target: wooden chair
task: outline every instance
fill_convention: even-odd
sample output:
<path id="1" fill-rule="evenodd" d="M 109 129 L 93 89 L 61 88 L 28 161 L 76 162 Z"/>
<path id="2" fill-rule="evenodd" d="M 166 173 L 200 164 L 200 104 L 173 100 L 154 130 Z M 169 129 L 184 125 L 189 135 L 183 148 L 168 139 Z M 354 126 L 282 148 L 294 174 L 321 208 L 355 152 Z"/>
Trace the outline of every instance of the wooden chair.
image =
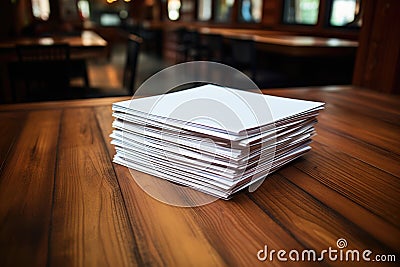
<path id="1" fill-rule="evenodd" d="M 123 87 L 127 89 L 130 95 L 133 95 L 135 91 L 136 72 L 137 66 L 138 57 L 140 49 L 140 47 L 143 41 L 142 38 L 132 34 L 128 35 L 127 49 L 126 62 L 124 67 L 123 78 Z"/>
<path id="2" fill-rule="evenodd" d="M 200 40 L 200 35 L 197 31 L 193 30 L 188 30 L 185 28 L 180 28 L 176 30 L 175 31 L 177 45 L 175 49 L 177 61 L 178 62 L 185 62 L 191 60 L 196 60 L 199 58 Z"/>
<path id="3" fill-rule="evenodd" d="M 223 40 L 222 35 L 214 34 L 204 34 L 204 35 L 197 33 L 192 33 L 192 39 L 191 45 L 188 49 L 186 60 L 206 60 L 218 62 L 222 63 L 224 61 Z"/>
<path id="4" fill-rule="evenodd" d="M 136 81 L 137 63 L 140 49 L 143 39 L 133 34 L 129 34 L 127 37 L 126 59 L 122 75 L 122 88 L 120 87 L 111 88 L 98 86 L 96 87 L 90 86 L 86 91 L 84 95 L 78 96 L 80 98 L 92 98 L 96 97 L 119 96 L 123 96 L 130 95 L 132 96 L 135 92 L 136 87 L 135 86 Z"/>
<path id="5" fill-rule="evenodd" d="M 234 67 L 237 68 L 245 73 L 261 88 L 269 88 L 286 86 L 290 86 L 290 79 L 285 73 L 274 71 L 270 68 L 266 68 L 260 63 L 266 63 L 262 61 L 266 61 L 270 60 L 264 55 L 257 53 L 256 43 L 252 40 L 242 39 L 235 39 L 231 38 L 229 42 L 231 46 L 231 55 L 228 60 L 228 64 L 230 64 Z"/>
<path id="6" fill-rule="evenodd" d="M 70 62 L 70 49 L 68 44 L 54 44 L 52 45 L 17 45 L 16 48 L 18 58 L 18 62 L 12 66 L 10 76 L 11 85 L 13 94 L 13 100 L 17 101 L 18 85 L 22 84 L 26 91 L 28 101 L 31 100 L 32 94 L 42 94 L 42 100 L 48 99 L 52 99 L 54 96 L 68 88 L 69 84 Z"/>
<path id="7" fill-rule="evenodd" d="M 183 62 L 187 61 L 190 45 L 190 43 L 188 39 L 189 34 L 187 29 L 183 27 L 176 29 L 173 33 L 176 39 L 176 48 L 175 46 L 176 60 L 178 62 Z"/>
<path id="8" fill-rule="evenodd" d="M 231 56 L 228 62 L 232 64 L 234 67 L 238 68 L 243 71 L 248 72 L 250 78 L 256 81 L 257 79 L 257 58 L 255 42 L 253 40 L 237 39 L 230 39 L 229 42 L 231 46 Z"/>
<path id="9" fill-rule="evenodd" d="M 208 34 L 203 36 L 204 38 L 204 44 L 203 44 L 206 49 L 207 56 L 206 57 L 207 60 L 219 62 L 224 62 L 224 49 L 223 36 L 218 34 Z"/>
<path id="10" fill-rule="evenodd" d="M 83 80 L 85 89 L 88 89 L 90 86 L 89 78 L 87 68 L 86 60 L 84 59 L 72 59 L 74 60 L 70 60 L 70 79 L 74 79 L 76 78 L 81 79 Z"/>

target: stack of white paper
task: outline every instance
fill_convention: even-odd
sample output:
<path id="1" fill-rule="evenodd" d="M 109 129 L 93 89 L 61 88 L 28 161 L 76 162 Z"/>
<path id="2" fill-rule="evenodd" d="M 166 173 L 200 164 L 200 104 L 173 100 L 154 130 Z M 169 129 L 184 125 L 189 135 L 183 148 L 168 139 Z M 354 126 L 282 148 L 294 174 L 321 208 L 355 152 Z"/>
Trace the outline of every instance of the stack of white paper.
<path id="1" fill-rule="evenodd" d="M 311 138 L 314 134 L 314 127 L 318 113 L 324 107 L 324 103 L 276 97 L 211 85 L 206 85 L 184 91 L 114 103 L 112 108 L 115 119 L 112 125 L 115 129 L 111 135 L 116 151 L 114 162 L 142 172 L 150 174 L 222 198 L 228 198 L 233 194 L 263 178 L 283 165 L 302 155 L 310 149 Z"/>

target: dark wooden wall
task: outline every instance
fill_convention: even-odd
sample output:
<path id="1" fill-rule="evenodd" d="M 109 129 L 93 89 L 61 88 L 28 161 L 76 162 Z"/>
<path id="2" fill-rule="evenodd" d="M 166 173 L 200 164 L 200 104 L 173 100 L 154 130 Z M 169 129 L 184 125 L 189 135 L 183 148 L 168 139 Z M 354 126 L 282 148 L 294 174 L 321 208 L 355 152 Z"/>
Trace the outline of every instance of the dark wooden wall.
<path id="1" fill-rule="evenodd" d="M 388 93 L 400 93 L 400 7 L 400 1 L 396 0 L 380 0 L 376 1 L 365 1 L 365 12 L 363 20 L 363 25 L 360 35 L 360 40 L 353 79 L 353 84 Z"/>
<path id="2" fill-rule="evenodd" d="M 16 36 L 22 29 L 24 27 L 31 23 L 33 19 L 31 1 L 29 0 L 21 0 L 13 2 L 9 0 L 0 1 L 0 39 L 6 39 L 11 36 Z"/>

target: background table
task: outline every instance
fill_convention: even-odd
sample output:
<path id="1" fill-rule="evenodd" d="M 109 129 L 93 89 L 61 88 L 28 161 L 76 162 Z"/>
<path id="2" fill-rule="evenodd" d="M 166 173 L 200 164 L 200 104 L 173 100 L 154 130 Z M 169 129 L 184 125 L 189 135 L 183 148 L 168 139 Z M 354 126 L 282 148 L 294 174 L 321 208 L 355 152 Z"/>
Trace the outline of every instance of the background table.
<path id="1" fill-rule="evenodd" d="M 354 56 L 356 52 L 358 45 L 357 41 L 336 38 L 328 38 L 308 36 L 298 36 L 285 32 L 261 30 L 245 30 L 235 29 L 213 28 L 201 27 L 197 29 L 201 34 L 219 34 L 226 38 L 245 40 L 251 40 L 255 42 L 257 46 L 257 48 L 263 51 L 276 53 L 291 56 L 299 56 L 303 57 L 316 56 L 326 56 L 330 57 L 343 56 Z"/>
<path id="2" fill-rule="evenodd" d="M 9 73 L 9 64 L 19 61 L 18 60 L 16 45 L 41 45 L 64 44 L 68 44 L 70 47 L 70 57 L 72 66 L 75 73 L 73 76 L 82 77 L 85 81 L 85 86 L 89 87 L 89 79 L 87 75 L 86 60 L 96 58 L 106 57 L 108 52 L 108 45 L 106 40 L 105 40 L 95 32 L 86 30 L 79 35 L 57 35 L 49 37 L 23 37 L 4 41 L 0 41 L 0 103 L 8 103 L 13 101 Z"/>
<path id="3" fill-rule="evenodd" d="M 71 50 L 71 59 L 85 59 L 92 58 L 100 56 L 105 56 L 107 45 L 107 41 L 100 36 L 96 33 L 92 31 L 81 31 L 83 32 L 79 35 L 72 36 L 68 35 L 58 35 L 46 37 L 26 37 L 9 40 L 0 42 L 0 61 L 13 61 L 17 60 L 16 49 L 15 50 L 16 45 L 45 45 L 60 44 L 60 43 L 69 45 Z"/>
<path id="4" fill-rule="evenodd" d="M 8 105 L 0 106 L 0 266 L 121 266 L 140 265 L 195 266 L 275 266 L 281 264 L 276 258 L 271 262 L 259 262 L 256 253 L 267 245 L 270 250 L 313 249 L 320 251 L 329 247 L 337 250 L 336 241 L 340 238 L 346 239 L 349 249 L 372 250 L 374 254 L 396 254 L 399 261 L 400 235 L 400 167 L 400 98 L 349 87 L 327 87 L 269 90 L 264 93 L 326 102 L 326 109 L 320 115 L 312 151 L 269 177 L 255 193 L 243 192 L 230 201 L 219 200 L 208 205 L 192 208 L 177 208 L 157 201 L 141 190 L 132 178 L 127 168 L 111 163 L 114 150 L 108 136 L 112 130 L 111 103 L 123 98 L 106 98 L 94 100 Z M 324 265 L 344 266 L 343 262 L 324 261 Z M 296 262 L 294 266 L 310 266 L 308 262 Z M 134 175 L 151 178 L 146 175 L 135 171 Z"/>

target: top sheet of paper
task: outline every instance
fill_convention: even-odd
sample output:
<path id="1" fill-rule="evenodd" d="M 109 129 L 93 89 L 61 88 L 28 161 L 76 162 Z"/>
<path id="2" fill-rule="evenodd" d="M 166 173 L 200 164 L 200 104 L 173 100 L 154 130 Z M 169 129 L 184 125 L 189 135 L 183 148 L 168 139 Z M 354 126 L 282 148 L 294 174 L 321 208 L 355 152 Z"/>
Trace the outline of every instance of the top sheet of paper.
<path id="1" fill-rule="evenodd" d="M 113 104 L 113 109 L 123 109 L 125 112 L 143 117 L 156 117 L 181 123 L 183 126 L 188 125 L 212 129 L 219 131 L 225 131 L 238 135 L 249 129 L 260 127 L 304 113 L 313 110 L 323 108 L 324 103 L 286 98 L 266 95 L 212 85 L 206 85 L 183 91 L 119 102 Z"/>

